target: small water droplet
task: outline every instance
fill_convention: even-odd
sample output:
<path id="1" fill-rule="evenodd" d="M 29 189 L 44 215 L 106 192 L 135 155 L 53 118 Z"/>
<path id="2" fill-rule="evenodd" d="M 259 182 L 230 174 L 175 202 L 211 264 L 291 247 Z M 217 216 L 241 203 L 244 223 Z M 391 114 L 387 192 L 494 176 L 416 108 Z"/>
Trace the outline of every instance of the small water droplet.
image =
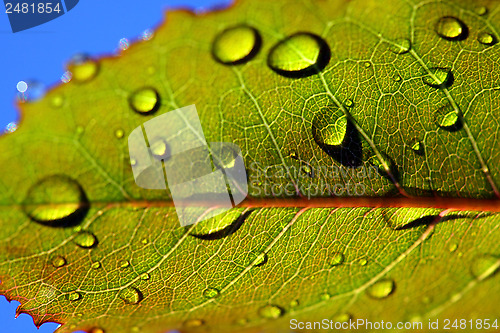
<path id="1" fill-rule="evenodd" d="M 377 170 L 380 175 L 384 177 L 391 178 L 386 168 L 387 167 L 390 173 L 397 179 L 398 177 L 398 171 L 397 166 L 389 156 L 388 156 L 383 152 L 379 152 L 380 157 L 374 154 L 370 156 L 367 160 L 367 162 L 374 166 Z"/>
<path id="2" fill-rule="evenodd" d="M 141 243 L 144 245 L 148 244 L 148 242 L 149 242 L 147 238 L 145 238 L 141 240 Z"/>
<path id="3" fill-rule="evenodd" d="M 471 268 L 471 272 L 474 277 L 479 280 L 483 280 L 492 276 L 499 270 L 500 266 L 500 258 L 496 256 L 489 254 L 483 254 L 475 257 Z"/>
<path id="4" fill-rule="evenodd" d="M 371 63 L 367 61 L 368 62 L 364 62 L 364 67 L 367 68 L 371 67 Z"/>
<path id="5" fill-rule="evenodd" d="M 308 177 L 313 178 L 314 178 L 314 171 L 310 165 L 305 162 L 302 162 L 301 168 L 301 172 L 302 172 L 308 176 Z"/>
<path id="6" fill-rule="evenodd" d="M 262 307 L 258 310 L 259 315 L 263 317 L 263 318 L 272 319 L 276 319 L 283 315 L 284 314 L 284 310 L 280 307 L 276 305 L 272 305 L 270 304 Z"/>
<path id="7" fill-rule="evenodd" d="M 454 78 L 452 71 L 448 68 L 433 67 L 429 69 L 430 73 L 426 73 L 423 77 L 423 82 L 429 86 L 435 88 L 448 88 L 453 84 Z"/>
<path id="8" fill-rule="evenodd" d="M 320 299 L 324 301 L 329 300 L 331 296 L 329 295 L 331 294 L 325 293 L 324 293 L 320 295 Z"/>
<path id="9" fill-rule="evenodd" d="M 347 322 L 351 320 L 352 319 L 352 315 L 348 313 L 342 313 L 332 318 L 334 322 Z"/>
<path id="10" fill-rule="evenodd" d="M 118 139 L 120 139 L 124 137 L 124 131 L 121 129 L 117 129 L 115 132 L 115 137 Z"/>
<path id="11" fill-rule="evenodd" d="M 215 60 L 223 64 L 230 65 L 242 64 L 252 59 L 259 52 L 261 45 L 261 37 L 257 30 L 247 25 L 239 25 L 226 29 L 217 35 L 213 43 L 212 50 L 212 54 Z"/>
<path id="12" fill-rule="evenodd" d="M 338 253 L 335 253 L 331 256 L 330 263 L 331 266 L 336 266 L 342 264 L 344 261 L 344 256 L 342 253 L 336 252 Z"/>
<path id="13" fill-rule="evenodd" d="M 220 294 L 219 290 L 215 288 L 208 288 L 203 291 L 203 295 L 205 298 L 209 298 L 209 299 L 218 297 Z"/>
<path id="14" fill-rule="evenodd" d="M 143 280 L 149 280 L 150 278 L 150 274 L 146 273 L 144 273 L 140 275 L 140 279 Z"/>
<path id="15" fill-rule="evenodd" d="M 393 293 L 395 288 L 395 284 L 393 280 L 389 279 L 383 279 L 378 281 L 372 285 L 367 289 L 368 295 L 376 299 L 380 299 L 388 297 L 391 293 Z"/>
<path id="16" fill-rule="evenodd" d="M 103 329 L 95 327 L 96 328 L 92 328 L 90 332 L 91 333 L 105 333 L 105 331 Z"/>
<path id="17" fill-rule="evenodd" d="M 6 125 L 5 130 L 5 132 L 8 133 L 12 133 L 16 131 L 18 127 L 18 124 L 15 122 L 10 122 Z"/>
<path id="18" fill-rule="evenodd" d="M 367 264 L 367 260 L 363 258 L 359 260 L 359 265 L 364 266 L 368 265 Z"/>
<path id="19" fill-rule="evenodd" d="M 289 157 L 296 160 L 300 160 L 299 159 L 298 155 L 296 151 L 292 151 L 291 153 L 290 151 Z"/>
<path id="20" fill-rule="evenodd" d="M 399 82 L 403 79 L 402 78 L 398 73 L 395 73 L 392 78 L 394 80 L 392 81 Z"/>
<path id="21" fill-rule="evenodd" d="M 120 268 L 126 268 L 130 266 L 130 262 L 127 260 L 120 260 L 118 264 Z"/>
<path id="22" fill-rule="evenodd" d="M 83 218 L 88 210 L 88 206 L 86 196 L 78 182 L 64 175 L 54 175 L 42 179 L 30 188 L 23 203 L 23 209 L 30 219 L 37 222 L 52 226 L 66 226 L 73 225 L 80 222 Z"/>
<path id="23" fill-rule="evenodd" d="M 60 78 L 63 83 L 67 83 L 71 81 L 72 77 L 72 73 L 68 70 L 69 71 L 65 71 L 61 76 L 61 78 Z"/>
<path id="24" fill-rule="evenodd" d="M 435 115 L 434 119 L 437 125 L 441 128 L 450 131 L 454 131 L 458 130 L 462 128 L 462 123 L 461 118 L 458 111 L 450 104 L 446 104 L 438 109 Z"/>
<path id="25" fill-rule="evenodd" d="M 137 160 L 134 158 L 130 158 L 130 162 L 131 166 L 133 166 L 137 165 Z"/>
<path id="26" fill-rule="evenodd" d="M 141 36 L 142 40 L 147 41 L 152 39 L 154 35 L 154 33 L 151 29 L 147 29 L 145 30 L 144 30 Z"/>
<path id="27" fill-rule="evenodd" d="M 457 18 L 449 16 L 441 17 L 436 23 L 435 28 L 436 33 L 441 37 L 447 40 L 463 40 L 467 38 L 468 34 L 468 29 L 466 25 L 462 21 Z"/>
<path id="28" fill-rule="evenodd" d="M 494 35 L 491 34 L 486 32 L 481 32 L 480 34 L 479 32 L 477 39 L 481 44 L 490 46 L 496 44 L 497 42 L 497 40 Z"/>
<path id="29" fill-rule="evenodd" d="M 51 261 L 52 265 L 56 268 L 58 268 L 64 266 L 66 263 L 66 259 L 62 256 L 55 256 Z"/>
<path id="30" fill-rule="evenodd" d="M 277 73 L 286 77 L 298 78 L 310 76 L 318 73 L 322 71 L 330 61 L 331 53 L 330 49 L 326 42 L 320 37 L 312 33 L 298 32 L 279 42 L 270 50 L 267 62 L 269 67 Z"/>
<path id="31" fill-rule="evenodd" d="M 474 10 L 477 15 L 482 16 L 486 15 L 488 12 L 488 11 L 487 7 L 483 6 L 477 6 Z"/>
<path id="32" fill-rule="evenodd" d="M 396 40 L 393 42 L 395 43 L 390 45 L 390 51 L 396 54 L 401 55 L 399 54 L 404 54 L 410 51 L 411 45 L 411 43 L 409 39 L 403 38 L 401 38 Z"/>
<path id="33" fill-rule="evenodd" d="M 264 265 L 266 262 L 267 264 L 268 258 L 267 253 L 263 252 L 261 253 L 251 252 L 250 255 L 250 263 L 253 264 L 254 267 L 258 267 Z"/>
<path id="34" fill-rule="evenodd" d="M 169 158 L 170 156 L 170 147 L 166 141 L 162 139 L 158 140 L 157 140 L 151 144 L 151 151 L 154 157 L 159 160 L 165 160 Z"/>
<path id="35" fill-rule="evenodd" d="M 350 107 L 349 108 L 354 106 L 354 103 L 352 99 L 347 99 L 344 104 L 346 107 Z"/>
<path id="36" fill-rule="evenodd" d="M 129 103 L 132 109 L 137 112 L 141 114 L 149 114 L 153 113 L 157 111 L 160 105 L 160 98 L 158 92 L 154 89 L 149 87 L 145 87 L 138 90 L 131 94 L 129 99 Z"/>
<path id="37" fill-rule="evenodd" d="M 203 325 L 204 325 L 204 321 L 200 319 L 189 319 L 184 322 L 184 327 L 188 328 L 192 328 L 199 327 Z"/>
<path id="38" fill-rule="evenodd" d="M 64 99 L 62 95 L 58 94 L 55 94 L 50 100 L 50 105 L 54 108 L 58 108 L 62 106 L 64 102 Z"/>
<path id="39" fill-rule="evenodd" d="M 292 300 L 290 303 L 290 307 L 293 308 L 297 307 L 300 303 L 299 300 Z"/>
<path id="40" fill-rule="evenodd" d="M 71 293 L 67 295 L 67 299 L 70 301 L 75 301 L 81 299 L 82 296 L 81 295 L 79 292 L 71 292 Z"/>
<path id="41" fill-rule="evenodd" d="M 77 82 L 86 82 L 92 80 L 97 74 L 99 70 L 99 63 L 91 58 L 84 54 L 78 54 L 73 56 L 68 65 L 68 69 L 71 73 L 73 79 Z"/>
<path id="42" fill-rule="evenodd" d="M 422 156 L 424 153 L 424 148 L 423 144 L 420 140 L 416 139 L 413 139 L 410 143 L 409 145 L 413 152 L 417 154 Z"/>
<path id="43" fill-rule="evenodd" d="M 141 292 L 137 289 L 133 287 L 127 287 L 119 291 L 118 296 L 121 299 L 126 303 L 129 304 L 137 304 L 142 300 L 143 296 Z"/>
<path id="44" fill-rule="evenodd" d="M 87 248 L 85 249 L 91 248 L 96 246 L 98 242 L 96 236 L 90 232 L 86 231 L 82 231 L 78 233 L 77 233 L 73 240 L 75 244 L 82 248 Z"/>
<path id="45" fill-rule="evenodd" d="M 456 243 L 450 243 L 448 247 L 448 250 L 451 252 L 455 252 L 457 250 L 458 246 Z"/>
<path id="46" fill-rule="evenodd" d="M 121 38 L 119 41 L 118 46 L 121 51 L 124 51 L 128 49 L 129 47 L 129 42 L 127 38 Z"/>
<path id="47" fill-rule="evenodd" d="M 99 269 L 101 267 L 101 263 L 97 261 L 97 262 L 92 263 L 91 266 L 92 269 Z"/>

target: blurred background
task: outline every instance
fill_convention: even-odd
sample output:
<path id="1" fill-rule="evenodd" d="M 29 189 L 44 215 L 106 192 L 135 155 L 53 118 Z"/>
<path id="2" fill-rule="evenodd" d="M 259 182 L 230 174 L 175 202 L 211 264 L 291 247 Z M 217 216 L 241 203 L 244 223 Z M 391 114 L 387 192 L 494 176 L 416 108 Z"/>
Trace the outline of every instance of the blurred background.
<path id="1" fill-rule="evenodd" d="M 24 90 L 23 84 L 17 85 L 21 80 L 28 83 L 27 90 L 23 95 L 33 99 L 42 96 L 45 91 L 67 79 L 64 75 L 65 65 L 74 55 L 84 53 L 93 56 L 114 54 L 122 44 L 141 38 L 142 34 L 149 29 L 153 30 L 163 21 L 166 9 L 187 8 L 199 13 L 215 8 L 224 8 L 231 4 L 232 0 L 149 0 L 145 2 L 134 0 L 107 1 L 97 0 L 80 0 L 77 6 L 62 16 L 37 27 L 16 33 L 12 33 L 7 14 L 2 6 L 0 17 L 0 39 L 3 52 L 0 52 L 0 63 L 2 67 L 2 76 L 0 82 L 0 132 L 15 130 L 19 116 L 15 106 L 15 99 L 23 96 L 17 89 Z M 15 320 L 15 311 L 19 303 L 15 301 L 8 303 L 4 296 L 0 296 L 0 333 L 52 333 L 59 325 L 55 323 L 45 323 L 38 329 L 34 326 L 32 318 L 24 313 Z"/>

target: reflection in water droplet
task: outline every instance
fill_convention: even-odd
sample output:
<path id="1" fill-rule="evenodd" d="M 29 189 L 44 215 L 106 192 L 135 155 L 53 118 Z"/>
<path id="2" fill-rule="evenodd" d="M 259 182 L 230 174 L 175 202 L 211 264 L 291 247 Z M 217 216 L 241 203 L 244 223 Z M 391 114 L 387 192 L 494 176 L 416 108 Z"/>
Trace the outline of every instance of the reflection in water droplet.
<path id="1" fill-rule="evenodd" d="M 258 311 L 259 315 L 264 318 L 269 319 L 276 319 L 283 315 L 284 314 L 284 310 L 280 307 L 275 305 L 268 305 L 261 307 Z"/>
<path id="2" fill-rule="evenodd" d="M 220 293 L 218 289 L 214 288 L 208 288 L 203 291 L 203 295 L 205 298 L 209 298 L 209 299 L 218 297 Z"/>
<path id="3" fill-rule="evenodd" d="M 367 290 L 368 295 L 372 297 L 373 298 L 380 299 L 385 298 L 388 296 L 393 292 L 395 288 L 395 284 L 393 280 L 389 279 L 383 279 L 378 281 L 369 287 Z"/>
<path id="4" fill-rule="evenodd" d="M 448 88 L 453 84 L 454 78 L 452 71 L 448 68 L 443 68 L 435 67 L 429 69 L 430 73 L 426 73 L 423 77 L 423 82 L 429 86 L 436 88 Z"/>
<path id="5" fill-rule="evenodd" d="M 486 15 L 488 12 L 488 11 L 487 7 L 483 6 L 477 6 L 474 10 L 474 11 L 477 15 L 482 16 Z"/>
<path id="6" fill-rule="evenodd" d="M 330 265 L 332 266 L 336 266 L 342 264 L 344 261 L 344 255 L 341 253 L 334 253 L 331 258 L 330 261 Z"/>
<path id="7" fill-rule="evenodd" d="M 96 246 L 98 242 L 96 236 L 91 233 L 87 231 L 82 231 L 78 233 L 77 233 L 73 240 L 75 244 L 82 248 L 91 248 Z"/>
<path id="8" fill-rule="evenodd" d="M 298 78 L 310 76 L 318 73 L 322 71 L 330 61 L 331 54 L 330 49 L 326 42 L 320 37 L 311 33 L 299 32 L 279 42 L 270 50 L 267 62 L 269 67 L 277 73 L 286 77 Z"/>
<path id="9" fill-rule="evenodd" d="M 497 39 L 491 34 L 486 32 L 482 32 L 478 34 L 478 40 L 481 44 L 490 46 L 495 44 L 497 43 Z"/>
<path id="10" fill-rule="evenodd" d="M 68 65 L 68 69 L 71 73 L 74 81 L 79 82 L 85 82 L 89 81 L 94 78 L 97 74 L 99 69 L 99 63 L 90 58 L 86 55 L 82 54 L 77 54 L 71 59 Z"/>
<path id="11" fill-rule="evenodd" d="M 165 160 L 169 158 L 170 156 L 170 147 L 166 141 L 162 139 L 158 140 L 157 140 L 151 144 L 151 151 L 154 157 L 155 158 L 159 160 Z"/>
<path id="12" fill-rule="evenodd" d="M 143 280 L 149 280 L 150 278 L 150 274 L 146 273 L 144 273 L 140 275 L 140 279 Z"/>
<path id="13" fill-rule="evenodd" d="M 23 209 L 30 219 L 37 222 L 52 226 L 68 226 L 77 224 L 82 220 L 88 210 L 88 202 L 82 188 L 78 182 L 69 177 L 62 175 L 55 175 L 44 178 L 30 188 L 23 203 Z"/>
<path id="14" fill-rule="evenodd" d="M 141 292 L 137 289 L 133 287 L 127 287 L 119 291 L 118 296 L 121 299 L 126 303 L 129 304 L 137 304 L 141 301 L 143 297 Z"/>
<path id="15" fill-rule="evenodd" d="M 456 131 L 462 128 L 462 122 L 458 111 L 450 104 L 446 104 L 438 109 L 436 113 L 434 118 L 437 125 L 441 128 L 450 131 Z"/>
<path id="16" fill-rule="evenodd" d="M 436 22 L 435 29 L 436 33 L 441 37 L 447 40 L 464 40 L 468 35 L 468 29 L 466 25 L 460 20 L 454 17 L 446 16 L 441 18 Z"/>
<path id="17" fill-rule="evenodd" d="M 411 45 L 411 41 L 405 38 L 401 38 L 394 41 L 394 44 L 391 44 L 390 47 L 390 51 L 396 54 L 404 54 L 410 51 Z"/>
<path id="18" fill-rule="evenodd" d="M 128 260 L 120 260 L 118 264 L 120 268 L 126 268 L 130 266 L 130 264 Z"/>
<path id="19" fill-rule="evenodd" d="M 189 319 L 184 322 L 184 327 L 189 328 L 193 328 L 202 326 L 204 323 L 204 321 L 200 319 Z"/>
<path id="20" fill-rule="evenodd" d="M 474 277 L 479 280 L 483 280 L 492 276 L 499 270 L 500 266 L 500 257 L 495 256 L 490 254 L 484 254 L 478 256 L 475 258 L 471 267 L 471 272 Z"/>
<path id="21" fill-rule="evenodd" d="M 257 30 L 247 25 L 240 25 L 226 29 L 217 35 L 213 43 L 212 50 L 212 54 L 215 60 L 223 64 L 229 64 L 233 65 L 240 64 L 247 62 L 256 56 L 261 46 L 261 38 Z"/>
<path id="22" fill-rule="evenodd" d="M 160 98 L 158 92 L 154 89 L 149 87 L 145 87 L 138 90 L 131 94 L 129 99 L 129 103 L 132 109 L 137 112 L 141 114 L 149 114 L 153 113 L 157 111 L 160 105 Z"/>
<path id="23" fill-rule="evenodd" d="M 67 299 L 70 301 L 75 301 L 81 299 L 81 297 L 82 297 L 80 293 L 76 292 L 73 292 L 67 295 Z"/>
<path id="24" fill-rule="evenodd" d="M 101 267 L 101 263 L 99 262 L 95 262 L 91 264 L 91 268 L 94 269 L 99 269 Z"/>
<path id="25" fill-rule="evenodd" d="M 121 129 L 117 129 L 115 132 L 115 136 L 118 140 L 119 139 L 123 138 L 124 135 L 124 131 Z"/>
<path id="26" fill-rule="evenodd" d="M 335 322 L 347 322 L 352 319 L 352 315 L 351 315 L 348 313 L 344 313 L 337 315 L 331 319 Z"/>
<path id="27" fill-rule="evenodd" d="M 58 268 L 64 266 L 66 263 L 66 259 L 62 256 L 55 256 L 51 261 L 52 265 L 56 268 Z"/>

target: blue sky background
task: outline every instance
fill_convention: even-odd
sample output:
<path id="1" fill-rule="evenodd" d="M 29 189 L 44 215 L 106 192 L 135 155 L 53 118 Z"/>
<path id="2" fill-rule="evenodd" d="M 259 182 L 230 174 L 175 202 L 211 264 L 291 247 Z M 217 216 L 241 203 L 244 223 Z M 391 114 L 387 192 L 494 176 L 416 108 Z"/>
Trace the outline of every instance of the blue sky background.
<path id="1" fill-rule="evenodd" d="M 79 4 L 69 12 L 54 20 L 34 28 L 13 34 L 3 6 L 0 15 L 0 40 L 3 48 L 0 54 L 1 73 L 0 88 L 0 132 L 8 123 L 17 121 L 18 115 L 14 103 L 17 91 L 16 86 L 19 81 L 38 81 L 47 87 L 60 83 L 60 79 L 65 70 L 64 65 L 76 53 L 86 53 L 92 55 L 109 54 L 115 51 L 121 38 L 136 39 L 148 28 L 153 28 L 163 21 L 164 11 L 168 8 L 182 7 L 203 10 L 216 6 L 227 6 L 232 0 L 150 0 L 146 1 L 132 0 L 80 0 Z M 46 323 L 37 331 L 30 316 L 23 314 L 14 320 L 15 310 L 20 303 L 14 301 L 10 303 L 0 295 L 0 333 L 52 333 L 59 325 L 54 323 Z"/>

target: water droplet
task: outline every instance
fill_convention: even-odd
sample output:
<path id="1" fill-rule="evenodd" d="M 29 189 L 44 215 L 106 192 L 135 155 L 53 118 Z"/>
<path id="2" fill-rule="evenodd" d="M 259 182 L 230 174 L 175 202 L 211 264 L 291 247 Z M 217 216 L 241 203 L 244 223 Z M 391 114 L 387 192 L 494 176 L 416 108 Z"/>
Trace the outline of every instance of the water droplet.
<path id="1" fill-rule="evenodd" d="M 300 303 L 299 304 L 299 300 L 292 300 L 290 303 L 290 307 L 293 308 L 297 307 Z"/>
<path id="2" fill-rule="evenodd" d="M 331 296 L 329 295 L 331 294 L 325 293 L 324 293 L 320 295 L 320 299 L 324 301 L 329 300 Z"/>
<path id="3" fill-rule="evenodd" d="M 423 77 L 423 82 L 429 86 L 436 88 L 448 88 L 453 84 L 454 78 L 452 71 L 448 68 L 443 68 L 435 67 L 430 69 L 430 73 L 426 73 Z"/>
<path id="4" fill-rule="evenodd" d="M 359 260 L 359 265 L 364 266 L 368 265 L 367 264 L 367 260 L 363 258 Z"/>
<path id="5" fill-rule="evenodd" d="M 346 107 L 350 107 L 349 108 L 354 106 L 354 103 L 352 99 L 347 99 L 344 104 Z"/>
<path id="6" fill-rule="evenodd" d="M 321 147 L 340 147 L 342 144 L 346 136 L 348 123 L 347 118 L 339 108 L 324 108 L 314 116 L 312 124 L 312 135 L 317 144 Z"/>
<path id="7" fill-rule="evenodd" d="M 64 99 L 62 95 L 58 94 L 55 94 L 50 100 L 50 105 L 55 108 L 58 108 L 62 106 L 64 102 Z"/>
<path id="8" fill-rule="evenodd" d="M 123 138 L 124 135 L 124 131 L 121 129 L 117 129 L 115 132 L 115 136 L 118 140 L 119 139 Z"/>
<path id="9" fill-rule="evenodd" d="M 424 153 L 424 148 L 423 144 L 420 140 L 416 139 L 413 139 L 410 143 L 409 145 L 413 152 L 417 154 L 422 156 Z"/>
<path id="10" fill-rule="evenodd" d="M 367 62 L 364 63 L 364 67 L 367 68 L 371 67 L 371 63 L 367 61 Z"/>
<path id="11" fill-rule="evenodd" d="M 127 38 L 121 38 L 119 41 L 118 46 L 121 51 L 124 51 L 128 49 L 129 47 L 129 42 Z"/>
<path id="12" fill-rule="evenodd" d="M 477 6 L 474 10 L 477 15 L 482 16 L 486 15 L 488 12 L 488 11 L 487 7 L 483 6 Z"/>
<path id="13" fill-rule="evenodd" d="M 80 222 L 83 218 L 88 210 L 88 202 L 82 188 L 76 181 L 69 177 L 62 175 L 54 175 L 42 179 L 30 188 L 24 201 L 23 208 L 26 214 L 34 221 L 52 226 L 69 226 Z"/>
<path id="14" fill-rule="evenodd" d="M 160 98 L 158 93 L 155 89 L 148 87 L 142 88 L 132 93 L 129 99 L 129 103 L 132 109 L 137 112 L 141 114 L 149 114 L 153 113 L 157 111 L 160 105 Z"/>
<path id="15" fill-rule="evenodd" d="M 209 298 L 209 299 L 218 297 L 220 294 L 219 290 L 214 288 L 208 288 L 203 291 L 203 295 L 205 298 Z"/>
<path id="16" fill-rule="evenodd" d="M 283 315 L 284 311 L 281 307 L 274 305 L 269 304 L 271 305 L 266 305 L 262 307 L 258 310 L 259 315 L 263 317 L 263 318 L 272 319 L 276 319 Z"/>
<path id="17" fill-rule="evenodd" d="M 263 252 L 261 253 L 251 252 L 250 255 L 250 264 L 253 264 L 254 267 L 258 267 L 264 265 L 266 262 L 267 264 L 268 258 L 267 253 Z"/>
<path id="18" fill-rule="evenodd" d="M 141 292 L 137 289 L 133 287 L 127 287 L 119 291 L 118 296 L 121 299 L 126 303 L 129 304 L 138 304 L 143 298 L 143 296 Z"/>
<path id="19" fill-rule="evenodd" d="M 305 162 L 302 162 L 301 169 L 301 171 L 309 177 L 312 178 L 314 178 L 314 171 L 310 165 Z"/>
<path id="20" fill-rule="evenodd" d="M 436 33 L 441 37 L 447 40 L 464 40 L 468 35 L 468 29 L 466 25 L 460 20 L 454 17 L 446 16 L 441 18 L 436 22 L 435 29 Z"/>
<path id="21" fill-rule="evenodd" d="M 142 40 L 147 41 L 152 39 L 154 35 L 153 31 L 151 29 L 147 29 L 145 30 L 144 30 L 141 36 Z"/>
<path id="22" fill-rule="evenodd" d="M 82 231 L 78 233 L 77 233 L 73 240 L 75 244 L 82 248 L 91 248 L 96 246 L 98 242 L 96 236 L 90 232 L 86 231 Z"/>
<path id="23" fill-rule="evenodd" d="M 10 133 L 12 133 L 16 131 L 18 127 L 17 123 L 15 122 L 10 122 L 6 125 L 5 130 L 5 132 Z"/>
<path id="24" fill-rule="evenodd" d="M 105 331 L 103 329 L 95 327 L 96 328 L 92 328 L 90 332 L 91 333 L 105 333 Z"/>
<path id="25" fill-rule="evenodd" d="M 486 32 L 481 32 L 480 34 L 479 32 L 477 39 L 481 44 L 490 46 L 496 44 L 497 42 L 497 40 L 494 35 L 491 34 Z"/>
<path id="26" fill-rule="evenodd" d="M 293 151 L 289 154 L 290 159 L 291 158 L 297 160 L 299 159 L 297 152 Z"/>
<path id="27" fill-rule="evenodd" d="M 338 315 L 337 315 L 331 319 L 335 322 L 347 322 L 351 320 L 352 319 L 352 315 L 348 313 L 342 313 Z"/>
<path id="28" fill-rule="evenodd" d="M 223 31 L 217 35 L 213 43 L 212 50 L 212 54 L 215 60 L 223 64 L 228 64 L 233 65 L 245 63 L 252 59 L 259 52 L 261 45 L 261 38 L 257 30 L 247 25 L 240 25 L 231 27 Z"/>
<path id="29" fill-rule="evenodd" d="M 60 78 L 63 83 L 67 83 L 71 81 L 72 77 L 72 73 L 68 70 L 69 71 L 65 71 L 61 76 L 61 78 Z"/>
<path id="30" fill-rule="evenodd" d="M 126 268 L 130 266 L 130 262 L 127 260 L 120 260 L 118 264 L 120 268 Z"/>
<path id="31" fill-rule="evenodd" d="M 152 143 L 151 147 L 151 151 L 154 157 L 159 160 L 165 160 L 169 158 L 170 156 L 170 147 L 166 141 L 162 139 L 160 139 Z"/>
<path id="32" fill-rule="evenodd" d="M 391 179 L 388 172 L 386 168 L 387 167 L 389 171 L 393 176 L 393 177 L 397 179 L 399 174 L 397 167 L 393 160 L 383 152 L 379 152 L 380 157 L 374 154 L 370 156 L 367 160 L 367 162 L 374 166 L 377 170 L 380 175 L 387 178 Z"/>
<path id="33" fill-rule="evenodd" d="M 146 273 L 144 273 L 140 275 L 140 279 L 143 280 L 149 280 L 150 278 L 150 274 Z"/>
<path id="34" fill-rule="evenodd" d="M 242 326 L 246 326 L 248 324 L 249 320 L 245 318 L 241 318 L 237 320 L 236 323 L 237 325 Z"/>
<path id="35" fill-rule="evenodd" d="M 18 90 L 17 97 L 19 101 L 23 102 L 27 101 L 28 102 L 32 102 L 40 99 L 44 96 L 46 92 L 46 88 L 44 84 L 35 80 L 29 80 L 25 81 L 20 81 L 17 85 Z M 19 91 L 20 87 L 23 92 Z"/>
<path id="36" fill-rule="evenodd" d="M 144 245 L 148 244 L 148 242 L 149 242 L 147 238 L 145 238 L 141 240 L 141 243 Z"/>
<path id="37" fill-rule="evenodd" d="M 71 73 L 73 79 L 77 82 L 86 82 L 92 80 L 97 74 L 99 70 L 99 63 L 92 59 L 86 55 L 82 54 L 78 54 L 73 56 L 68 65 L 68 69 Z"/>
<path id="38" fill-rule="evenodd" d="M 401 55 L 399 54 L 404 54 L 410 51 L 411 45 L 410 39 L 402 38 L 394 41 L 394 42 L 395 43 L 390 45 L 390 51 L 396 54 Z"/>
<path id="39" fill-rule="evenodd" d="M 70 301 L 75 301 L 81 299 L 81 297 L 82 297 L 80 293 L 76 292 L 71 292 L 71 293 L 67 295 L 67 299 Z"/>
<path id="40" fill-rule="evenodd" d="M 311 33 L 299 32 L 277 43 L 270 51 L 268 57 L 268 66 L 277 73 L 286 77 L 298 78 L 310 76 L 318 73 L 322 71 L 330 61 L 331 53 L 330 49 L 326 42 L 320 37 Z"/>
<path id="41" fill-rule="evenodd" d="M 188 328 L 192 328 L 199 327 L 203 325 L 204 325 L 204 321 L 200 319 L 189 319 L 184 322 L 184 327 Z"/>
<path id="42" fill-rule="evenodd" d="M 446 104 L 438 109 L 435 115 L 434 119 L 437 125 L 441 128 L 450 131 L 454 131 L 458 130 L 462 128 L 462 123 L 461 118 L 458 111 L 450 104 Z"/>
<path id="43" fill-rule="evenodd" d="M 402 78 L 398 73 L 395 73 L 392 78 L 394 80 L 392 81 L 399 82 L 403 79 Z"/>
<path id="44" fill-rule="evenodd" d="M 133 166 L 137 165 L 137 160 L 134 158 L 130 158 L 130 162 L 131 166 Z"/>
<path id="45" fill-rule="evenodd" d="M 78 125 L 76 128 L 76 133 L 78 134 L 82 134 L 84 131 L 85 130 L 83 126 Z"/>
<path id="46" fill-rule="evenodd" d="M 475 258 L 471 267 L 471 272 L 474 277 L 479 280 L 483 280 L 492 276 L 499 270 L 500 266 L 500 258 L 496 256 L 489 254 L 483 254 Z"/>
<path id="47" fill-rule="evenodd" d="M 251 214 L 253 210 L 247 210 L 245 213 L 238 209 L 233 209 L 216 216 L 205 220 L 196 224 L 191 229 L 190 235 L 203 240 L 212 240 L 221 239 L 235 233 L 245 221 L 247 217 Z"/>
<path id="48" fill-rule="evenodd" d="M 457 250 L 458 246 L 456 243 L 450 243 L 448 247 L 448 250 L 451 252 L 453 252 Z"/>
<path id="49" fill-rule="evenodd" d="M 94 269 L 99 269 L 101 267 L 101 263 L 99 262 L 95 262 L 91 264 L 91 268 Z"/>
<path id="50" fill-rule="evenodd" d="M 393 293 L 395 288 L 395 284 L 393 280 L 389 279 L 383 279 L 378 281 L 372 285 L 367 289 L 368 295 L 372 297 L 373 298 L 380 299 L 388 297 L 391 293 Z"/>
<path id="51" fill-rule="evenodd" d="M 342 253 L 338 253 L 338 252 L 332 255 L 330 259 L 330 265 L 332 266 L 336 266 L 342 264 L 344 261 L 344 256 Z"/>
<path id="52" fill-rule="evenodd" d="M 55 256 L 51 261 L 52 265 L 56 268 L 58 268 L 64 266 L 66 263 L 66 259 L 62 256 Z"/>
<path id="53" fill-rule="evenodd" d="M 16 88 L 18 91 L 18 92 L 22 93 L 26 92 L 26 91 L 28 88 L 28 86 L 26 82 L 24 81 L 19 81 L 16 86 Z"/>

